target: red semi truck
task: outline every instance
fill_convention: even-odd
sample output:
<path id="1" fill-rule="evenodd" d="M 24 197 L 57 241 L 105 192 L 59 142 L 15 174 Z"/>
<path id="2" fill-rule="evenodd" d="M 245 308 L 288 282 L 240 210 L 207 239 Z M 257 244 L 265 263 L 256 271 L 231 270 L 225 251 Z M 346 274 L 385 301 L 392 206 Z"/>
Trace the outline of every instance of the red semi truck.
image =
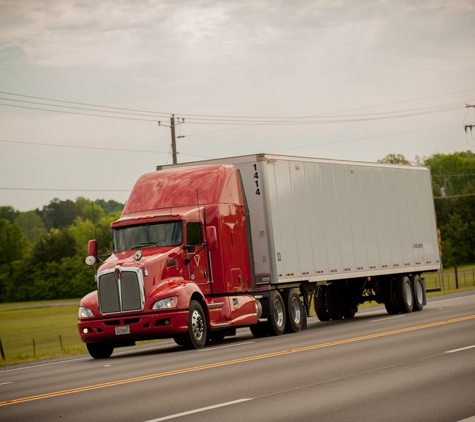
<path id="1" fill-rule="evenodd" d="M 201 348 L 209 341 L 216 341 L 236 333 L 237 327 L 249 327 L 255 338 L 297 332 L 306 327 L 307 316 L 312 305 L 320 321 L 353 318 L 360 304 L 371 300 L 385 305 L 388 314 L 420 311 L 426 303 L 425 285 L 420 273 L 441 269 L 429 168 L 259 154 L 160 167 L 156 171 L 141 176 L 134 186 L 120 218 L 111 224 L 114 251 L 96 270 L 97 289 L 80 300 L 78 327 L 80 335 L 93 358 L 108 358 L 116 347 L 132 345 L 139 340 L 170 338 L 187 349 Z M 90 240 L 86 263 L 96 266 L 99 262 L 96 240 Z"/>

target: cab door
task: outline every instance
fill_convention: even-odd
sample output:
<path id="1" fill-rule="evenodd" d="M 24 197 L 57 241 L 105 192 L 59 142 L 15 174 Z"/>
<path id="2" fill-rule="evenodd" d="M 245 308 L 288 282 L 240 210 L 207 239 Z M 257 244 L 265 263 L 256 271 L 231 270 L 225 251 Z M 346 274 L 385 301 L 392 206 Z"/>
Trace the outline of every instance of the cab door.
<path id="1" fill-rule="evenodd" d="M 203 293 L 207 294 L 211 292 L 210 283 L 210 277 L 207 256 L 207 251 L 205 247 L 204 248 L 202 224 L 199 222 L 188 222 L 186 226 L 186 262 L 188 262 L 187 269 L 188 279 L 198 284 Z"/>

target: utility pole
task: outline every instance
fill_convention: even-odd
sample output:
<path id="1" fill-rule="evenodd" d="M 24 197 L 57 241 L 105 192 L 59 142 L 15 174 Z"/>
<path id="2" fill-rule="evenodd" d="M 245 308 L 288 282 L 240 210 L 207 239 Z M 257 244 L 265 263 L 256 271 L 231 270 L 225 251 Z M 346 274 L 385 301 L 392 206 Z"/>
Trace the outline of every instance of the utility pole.
<path id="1" fill-rule="evenodd" d="M 175 118 L 173 113 L 172 116 L 170 119 L 171 136 L 172 140 L 172 156 L 173 164 L 177 164 L 177 153 L 176 148 L 175 129 Z"/>
<path id="2" fill-rule="evenodd" d="M 465 125 L 465 129 L 464 127 L 466 133 L 467 133 L 467 129 L 470 129 L 471 133 L 472 131 L 472 130 L 475 125 Z M 470 108 L 471 107 L 475 108 L 475 105 L 472 105 L 466 104 L 466 108 Z"/>
<path id="3" fill-rule="evenodd" d="M 172 154 L 172 158 L 173 164 L 177 164 L 177 154 L 176 142 L 175 127 L 179 125 L 180 124 L 184 123 L 184 118 L 180 119 L 181 118 L 177 118 L 177 123 L 175 123 L 175 116 L 173 113 L 170 119 L 170 126 L 166 125 L 162 125 L 160 121 L 158 121 L 158 126 L 161 126 L 170 127 L 171 131 L 171 140 Z M 182 138 L 185 136 L 178 136 L 178 138 Z"/>

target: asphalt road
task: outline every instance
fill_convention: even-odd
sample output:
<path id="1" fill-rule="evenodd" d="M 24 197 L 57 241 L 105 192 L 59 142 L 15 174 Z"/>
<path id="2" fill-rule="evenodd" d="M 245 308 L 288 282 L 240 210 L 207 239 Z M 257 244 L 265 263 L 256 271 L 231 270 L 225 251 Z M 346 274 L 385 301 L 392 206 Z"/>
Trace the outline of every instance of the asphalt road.
<path id="1" fill-rule="evenodd" d="M 475 295 L 430 302 L 422 312 L 391 316 L 381 309 L 358 314 L 354 320 L 321 323 L 314 319 L 309 320 L 308 329 L 299 333 L 255 340 L 247 329 L 236 336 L 200 350 L 184 351 L 173 343 L 152 347 L 116 351 L 109 360 L 96 360 L 86 357 L 0 371 L 0 421 L 133 421 L 141 422 L 170 420 L 179 422 L 290 421 L 426 421 L 455 422 L 469 419 L 475 422 Z"/>

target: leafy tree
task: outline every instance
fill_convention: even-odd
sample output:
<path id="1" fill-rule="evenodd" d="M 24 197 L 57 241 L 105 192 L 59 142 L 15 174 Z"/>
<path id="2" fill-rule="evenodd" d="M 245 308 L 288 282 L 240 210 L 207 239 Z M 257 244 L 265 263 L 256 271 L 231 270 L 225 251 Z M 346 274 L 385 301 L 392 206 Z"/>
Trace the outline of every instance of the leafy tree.
<path id="1" fill-rule="evenodd" d="M 425 159 L 425 164 L 431 168 L 437 220 L 442 235 L 443 253 L 443 262 L 446 266 L 475 262 L 473 234 L 475 226 L 475 155 L 470 151 L 447 154 L 437 154 Z"/>
<path id="2" fill-rule="evenodd" d="M 12 224 L 6 220 L 2 219 L 0 221 L 0 266 L 22 258 L 28 251 L 29 245 L 27 240 L 23 235 L 21 227 L 15 223 Z"/>
<path id="3" fill-rule="evenodd" d="M 458 152 L 446 155 L 442 154 L 436 154 L 426 159 L 425 164 L 431 168 L 434 187 L 434 196 L 449 196 L 462 195 L 464 189 L 470 186 L 474 187 L 475 179 L 475 154 L 470 151 Z"/>
<path id="4" fill-rule="evenodd" d="M 73 235 L 69 229 L 65 229 L 61 230 L 57 229 L 52 229 L 50 232 L 43 236 L 34 244 L 32 252 L 32 263 L 37 266 L 43 268 L 47 263 L 54 262 L 61 263 L 62 258 L 71 257 L 77 253 L 76 243 Z"/>
<path id="5" fill-rule="evenodd" d="M 10 223 L 14 223 L 15 220 L 19 213 L 19 211 L 15 210 L 13 207 L 9 206 L 0 206 L 0 219 L 4 219 L 10 222 Z"/>
<path id="6" fill-rule="evenodd" d="M 75 202 L 71 201 L 72 200 L 61 201 L 55 197 L 48 205 L 43 208 L 41 212 L 41 216 L 44 222 L 46 229 L 50 230 L 54 228 L 65 228 L 72 224 L 77 216 L 80 214 Z"/>
<path id="7" fill-rule="evenodd" d="M 42 235 L 46 234 L 46 230 L 43 221 L 39 215 L 36 211 L 28 211 L 26 212 L 20 212 L 15 221 L 22 229 L 24 235 L 32 244 L 36 242 Z"/>
<path id="8" fill-rule="evenodd" d="M 104 211 L 107 216 L 112 215 L 114 215 L 123 210 L 124 206 L 125 205 L 114 200 L 112 200 L 106 201 L 102 199 L 95 200 L 95 204 L 99 205 Z"/>
<path id="9" fill-rule="evenodd" d="M 393 164 L 398 164 L 411 165 L 411 162 L 407 160 L 404 156 L 405 155 L 397 154 L 389 154 L 384 158 L 376 162 L 380 163 Z"/>
<path id="10" fill-rule="evenodd" d="M 120 217 L 123 205 L 115 201 L 103 201 L 94 205 L 95 229 L 92 220 L 93 215 L 91 201 L 79 197 L 75 202 L 55 199 L 41 210 L 11 213 L 13 208 L 4 206 L 3 213 L 11 218 L 15 215 L 16 223 L 10 222 L 5 219 L 0 220 L 0 302 L 5 302 L 80 297 L 95 289 L 94 274 L 92 269 L 84 263 L 84 259 L 87 253 L 87 244 L 90 239 L 97 238 L 100 253 L 104 258 L 112 252 L 111 222 Z M 109 207 L 107 218 L 101 206 L 102 202 Z"/>
<path id="11" fill-rule="evenodd" d="M 79 216 L 86 220 L 95 221 L 100 221 L 104 216 L 104 211 L 100 205 L 82 197 L 78 197 L 76 201 L 76 207 L 78 212 L 78 216 Z"/>
<path id="12" fill-rule="evenodd" d="M 13 224 L 4 219 L 0 219 L 0 301 L 5 301 L 7 296 L 7 291 L 12 290 L 14 286 L 12 276 L 14 273 L 14 268 L 18 267 L 18 263 L 21 263 L 22 258 L 27 255 L 29 248 L 29 244 L 27 240 L 23 235 L 21 227 L 17 224 L 13 223 Z M 18 274 L 24 274 L 20 271 L 25 269 L 21 268 Z"/>
<path id="13" fill-rule="evenodd" d="M 87 250 L 88 240 L 95 238 L 96 230 L 91 220 L 85 220 L 78 216 L 71 227 L 70 225 L 70 230 L 73 235 L 74 236 L 79 253 L 86 257 Z"/>

